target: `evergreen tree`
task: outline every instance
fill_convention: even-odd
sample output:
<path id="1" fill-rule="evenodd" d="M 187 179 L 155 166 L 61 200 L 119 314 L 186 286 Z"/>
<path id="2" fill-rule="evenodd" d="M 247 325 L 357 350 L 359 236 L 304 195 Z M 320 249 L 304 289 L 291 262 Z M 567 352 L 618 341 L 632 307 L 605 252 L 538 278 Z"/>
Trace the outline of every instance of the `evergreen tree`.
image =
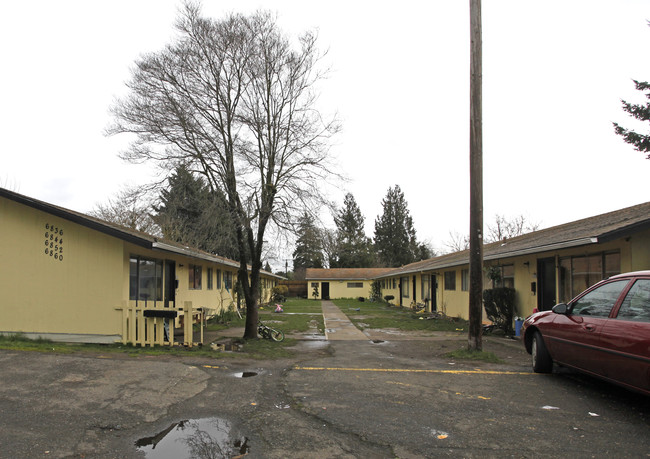
<path id="1" fill-rule="evenodd" d="M 337 230 L 336 235 L 336 245 L 333 258 L 330 262 L 330 267 L 337 268 L 361 268 L 374 266 L 374 264 L 371 241 L 365 234 L 365 220 L 352 194 L 348 192 L 344 199 L 344 203 L 343 208 L 338 211 L 334 218 Z"/>
<path id="2" fill-rule="evenodd" d="M 313 217 L 307 213 L 304 213 L 299 222 L 297 243 L 295 251 L 293 253 L 293 262 L 294 272 L 307 268 L 323 268 L 323 252 L 320 233 L 318 229 L 315 225 Z"/>
<path id="3" fill-rule="evenodd" d="M 398 267 L 418 260 L 421 252 L 416 239 L 416 234 L 404 194 L 397 184 L 394 188 L 389 188 L 386 197 L 382 200 L 383 214 L 375 219 L 375 236 L 374 241 L 379 263 L 388 267 Z"/>
<path id="4" fill-rule="evenodd" d="M 179 166 L 168 180 L 168 188 L 162 190 L 160 194 L 160 205 L 154 207 L 155 213 L 154 220 L 160 227 L 164 237 L 170 240 L 236 260 L 239 253 L 237 249 L 235 227 L 226 207 L 225 197 L 221 190 L 210 190 L 201 178 L 193 175 L 186 167 Z"/>
<path id="5" fill-rule="evenodd" d="M 636 150 L 644 153 L 648 153 L 647 159 L 650 159 L 650 135 L 644 134 L 640 134 L 634 131 L 626 129 L 613 122 L 616 134 L 621 135 L 626 142 L 634 146 Z M 623 110 L 635 118 L 641 121 L 650 121 L 650 101 L 644 105 L 638 104 L 631 104 L 622 99 Z M 650 100 L 650 83 L 633 80 L 637 90 L 641 91 L 645 91 L 645 97 Z"/>

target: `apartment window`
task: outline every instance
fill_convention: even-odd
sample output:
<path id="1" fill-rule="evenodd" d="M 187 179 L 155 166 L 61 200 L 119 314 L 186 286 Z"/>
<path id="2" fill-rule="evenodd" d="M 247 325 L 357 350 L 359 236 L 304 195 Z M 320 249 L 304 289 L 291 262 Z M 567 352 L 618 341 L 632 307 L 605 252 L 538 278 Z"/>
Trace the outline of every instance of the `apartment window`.
<path id="1" fill-rule="evenodd" d="M 219 291 L 221 288 L 222 281 L 221 278 L 221 271 L 222 270 L 218 269 L 216 271 L 216 287 Z"/>
<path id="2" fill-rule="evenodd" d="M 430 280 L 431 276 L 427 274 L 423 274 L 421 277 L 421 298 L 424 300 L 429 300 L 430 298 L 431 290 L 430 285 Z"/>
<path id="3" fill-rule="evenodd" d="M 162 301 L 163 293 L 163 264 L 162 260 L 150 259 L 138 256 L 130 256 L 130 271 L 129 294 L 130 300 L 157 301 Z"/>
<path id="4" fill-rule="evenodd" d="M 189 267 L 189 289 L 200 290 L 202 287 L 202 267 L 198 265 L 194 265 L 190 264 Z"/>
<path id="5" fill-rule="evenodd" d="M 208 268 L 207 271 L 207 288 L 208 290 L 212 290 L 214 286 L 213 283 L 213 268 Z"/>
<path id="6" fill-rule="evenodd" d="M 363 288 L 363 282 L 348 282 L 347 284 L 347 288 Z"/>
<path id="7" fill-rule="evenodd" d="M 560 277 L 560 301 L 567 303 L 575 296 L 594 284 L 603 279 L 620 273 L 620 252 L 616 252 L 600 253 L 582 256 L 564 257 L 559 260 L 560 268 L 559 279 Z"/>
<path id="8" fill-rule="evenodd" d="M 467 269 L 462 269 L 461 272 L 461 290 L 464 291 L 469 291 L 469 270 Z"/>
<path id="9" fill-rule="evenodd" d="M 456 272 L 454 271 L 448 271 L 444 273 L 444 289 L 447 290 L 456 290 Z"/>
<path id="10" fill-rule="evenodd" d="M 407 277 L 401 277 L 400 280 L 402 291 L 402 297 L 407 298 L 409 298 L 410 294 L 409 293 L 409 278 Z"/>
<path id="11" fill-rule="evenodd" d="M 514 265 L 510 265 L 492 266 L 488 269 L 493 270 L 497 270 L 500 280 L 494 281 L 490 281 L 492 285 L 492 288 L 499 288 L 501 287 L 514 288 Z"/>
<path id="12" fill-rule="evenodd" d="M 397 284 L 396 278 L 393 278 L 392 281 L 392 289 L 396 289 L 397 287 L 396 282 Z"/>
<path id="13" fill-rule="evenodd" d="M 224 286 L 226 290 L 230 291 L 232 288 L 232 272 L 228 271 L 224 271 L 223 275 L 224 279 Z"/>
<path id="14" fill-rule="evenodd" d="M 503 265 L 502 268 L 502 287 L 513 288 L 514 290 L 514 265 Z"/>

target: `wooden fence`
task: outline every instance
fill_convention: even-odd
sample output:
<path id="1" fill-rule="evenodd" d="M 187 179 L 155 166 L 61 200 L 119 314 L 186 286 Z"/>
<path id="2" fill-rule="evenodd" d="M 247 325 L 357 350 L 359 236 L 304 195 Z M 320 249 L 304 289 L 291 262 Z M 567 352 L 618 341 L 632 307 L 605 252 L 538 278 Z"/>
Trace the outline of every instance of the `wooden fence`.
<path id="1" fill-rule="evenodd" d="M 307 286 L 307 281 L 302 280 L 300 281 L 280 281 L 278 285 L 283 285 L 287 286 L 288 290 L 288 297 L 295 297 L 306 298 L 308 297 Z"/>
<path id="2" fill-rule="evenodd" d="M 191 347 L 196 344 L 203 344 L 203 310 L 199 308 L 193 309 L 191 301 L 185 301 L 182 307 L 152 307 L 123 305 L 123 307 L 117 309 L 122 311 L 122 343 L 144 346 L 165 345 L 172 346 L 181 344 Z M 183 328 L 183 342 L 176 342 L 174 336 L 175 328 Z M 193 325 L 197 321 L 200 325 L 199 340 L 194 343 Z"/>

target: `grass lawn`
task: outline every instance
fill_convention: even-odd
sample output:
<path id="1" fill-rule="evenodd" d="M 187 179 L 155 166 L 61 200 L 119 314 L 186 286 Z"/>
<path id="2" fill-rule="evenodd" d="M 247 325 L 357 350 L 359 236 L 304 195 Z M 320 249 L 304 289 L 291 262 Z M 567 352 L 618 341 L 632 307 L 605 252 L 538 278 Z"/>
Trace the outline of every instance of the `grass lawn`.
<path id="1" fill-rule="evenodd" d="M 218 359 L 239 356 L 259 359 L 291 357 L 292 352 L 289 348 L 293 346 L 296 340 L 289 338 L 280 343 L 262 339 L 246 341 L 238 340 L 243 346 L 240 352 L 228 353 L 214 351 L 208 346 L 196 346 L 191 348 L 162 346 L 146 347 L 118 344 L 101 345 L 97 344 L 71 344 L 54 342 L 46 340 L 31 340 L 19 335 L 0 336 L 0 349 L 65 353 L 117 353 L 135 357 L 141 355 L 194 356 L 200 356 Z M 355 299 L 342 299 L 333 301 L 350 319 L 359 328 L 394 328 L 407 331 L 412 330 L 453 331 L 460 333 L 467 331 L 467 321 L 455 318 L 444 318 L 424 320 L 424 314 L 416 314 L 408 308 L 400 308 L 383 303 L 361 302 Z M 324 323 L 322 313 L 321 302 L 317 300 L 291 298 L 282 304 L 284 313 L 274 313 L 275 305 L 271 304 L 260 308 L 260 320 L 271 327 L 282 330 L 285 334 L 310 332 L 324 335 Z M 240 319 L 233 311 L 217 319 L 208 321 L 206 330 L 215 331 L 245 326 L 245 318 Z"/>
<path id="2" fill-rule="evenodd" d="M 274 313 L 275 304 L 260 307 L 259 314 L 260 321 L 269 326 L 283 331 L 287 335 L 293 333 L 302 333 L 309 332 L 317 334 L 324 334 L 324 323 L 322 314 L 321 301 L 290 298 L 282 305 L 284 313 Z M 279 358 L 292 356 L 292 352 L 288 348 L 295 346 L 296 339 L 287 338 L 279 343 L 263 339 L 247 341 L 238 339 L 234 341 L 243 344 L 242 351 L 235 354 L 254 358 Z M 224 317 L 216 318 L 208 321 L 205 329 L 209 331 L 218 331 L 226 329 L 245 326 L 245 317 L 241 319 L 234 312 Z"/>
<path id="3" fill-rule="evenodd" d="M 296 340 L 287 338 L 283 342 L 278 343 L 262 339 L 247 341 L 239 340 L 243 345 L 239 352 L 221 352 L 212 350 L 210 346 L 196 346 L 189 348 L 182 346 L 162 346 L 146 347 L 118 344 L 91 344 L 63 343 L 42 339 L 32 340 L 18 334 L 0 336 L 0 349 L 4 349 L 29 352 L 48 352 L 60 354 L 109 354 L 126 356 L 130 357 L 147 356 L 203 357 L 217 359 L 226 359 L 240 357 L 246 357 L 256 359 L 270 359 L 290 357 L 294 354 L 289 348 L 295 344 Z"/>
<path id="4" fill-rule="evenodd" d="M 30 339 L 18 334 L 13 335 L 0 335 L 0 349 L 6 349 L 22 351 L 53 352 L 61 354 L 88 353 L 103 353 L 122 354 L 134 357 L 140 355 L 163 355 L 186 356 L 206 356 L 213 357 L 217 354 L 208 347 L 200 346 L 195 346 L 191 348 L 180 346 L 171 347 L 167 346 L 142 347 L 129 344 L 125 345 L 120 343 L 106 344 L 67 343 L 55 342 L 44 339 Z"/>
<path id="5" fill-rule="evenodd" d="M 286 333 L 304 333 L 313 330 L 313 333 L 324 334 L 324 324 L 321 305 L 321 301 L 294 298 L 290 298 L 282 305 L 284 313 L 274 313 L 275 308 L 275 304 L 260 308 L 260 312 L 259 317 L 262 322 L 274 328 L 280 329 Z"/>
<path id="6" fill-rule="evenodd" d="M 444 317 L 426 320 L 427 314 L 418 314 L 408 308 L 389 305 L 383 302 L 362 302 L 355 299 L 337 299 L 333 301 L 348 317 L 358 328 L 363 329 L 370 328 L 374 329 L 391 328 L 407 331 L 419 330 L 440 331 L 465 332 L 469 329 L 467 321 L 460 318 Z"/>
<path id="7" fill-rule="evenodd" d="M 313 329 L 318 333 L 324 334 L 324 326 L 322 314 L 321 302 L 317 301 L 294 298 L 290 298 L 284 303 L 282 303 L 284 313 L 275 313 L 275 304 L 260 307 L 259 314 L 259 319 L 264 323 L 274 328 L 281 329 L 285 334 L 292 333 L 303 333 Z M 241 327 L 245 327 L 245 317 L 240 319 L 234 311 L 225 317 L 217 317 L 208 321 L 205 329 L 208 331 L 220 331 L 228 328 Z"/>
<path id="8" fill-rule="evenodd" d="M 320 300 L 314 300 L 295 298 L 288 298 L 285 303 L 281 303 L 285 313 L 307 313 L 320 314 L 322 313 L 321 302 Z M 275 310 L 275 304 L 272 303 L 267 306 L 260 307 L 260 311 L 265 312 L 271 312 Z"/>

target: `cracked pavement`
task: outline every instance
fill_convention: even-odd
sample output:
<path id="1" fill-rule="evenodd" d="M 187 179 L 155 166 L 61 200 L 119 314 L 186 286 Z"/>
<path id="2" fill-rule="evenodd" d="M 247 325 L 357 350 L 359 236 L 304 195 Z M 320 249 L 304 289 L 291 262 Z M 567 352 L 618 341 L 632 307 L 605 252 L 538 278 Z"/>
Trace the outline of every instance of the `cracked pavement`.
<path id="1" fill-rule="evenodd" d="M 503 363 L 494 364 L 451 360 L 444 353 L 466 345 L 465 337 L 438 336 L 434 339 L 391 340 L 388 333 L 380 339 L 361 341 L 298 341 L 295 359 L 259 361 L 242 358 L 212 359 L 62 355 L 30 352 L 0 351 L 0 457 L 106 458 L 146 456 L 134 446 L 138 439 L 154 436 L 182 420 L 215 417 L 228 421 L 232 439 L 247 438 L 247 458 L 310 458 L 539 457 L 602 457 L 625 456 L 646 457 L 650 451 L 650 402 L 647 398 L 563 369 L 551 375 L 531 374 L 528 356 L 518 342 L 497 337 L 484 338 L 484 348 L 500 357 Z M 257 374 L 242 379 L 243 371 Z"/>

